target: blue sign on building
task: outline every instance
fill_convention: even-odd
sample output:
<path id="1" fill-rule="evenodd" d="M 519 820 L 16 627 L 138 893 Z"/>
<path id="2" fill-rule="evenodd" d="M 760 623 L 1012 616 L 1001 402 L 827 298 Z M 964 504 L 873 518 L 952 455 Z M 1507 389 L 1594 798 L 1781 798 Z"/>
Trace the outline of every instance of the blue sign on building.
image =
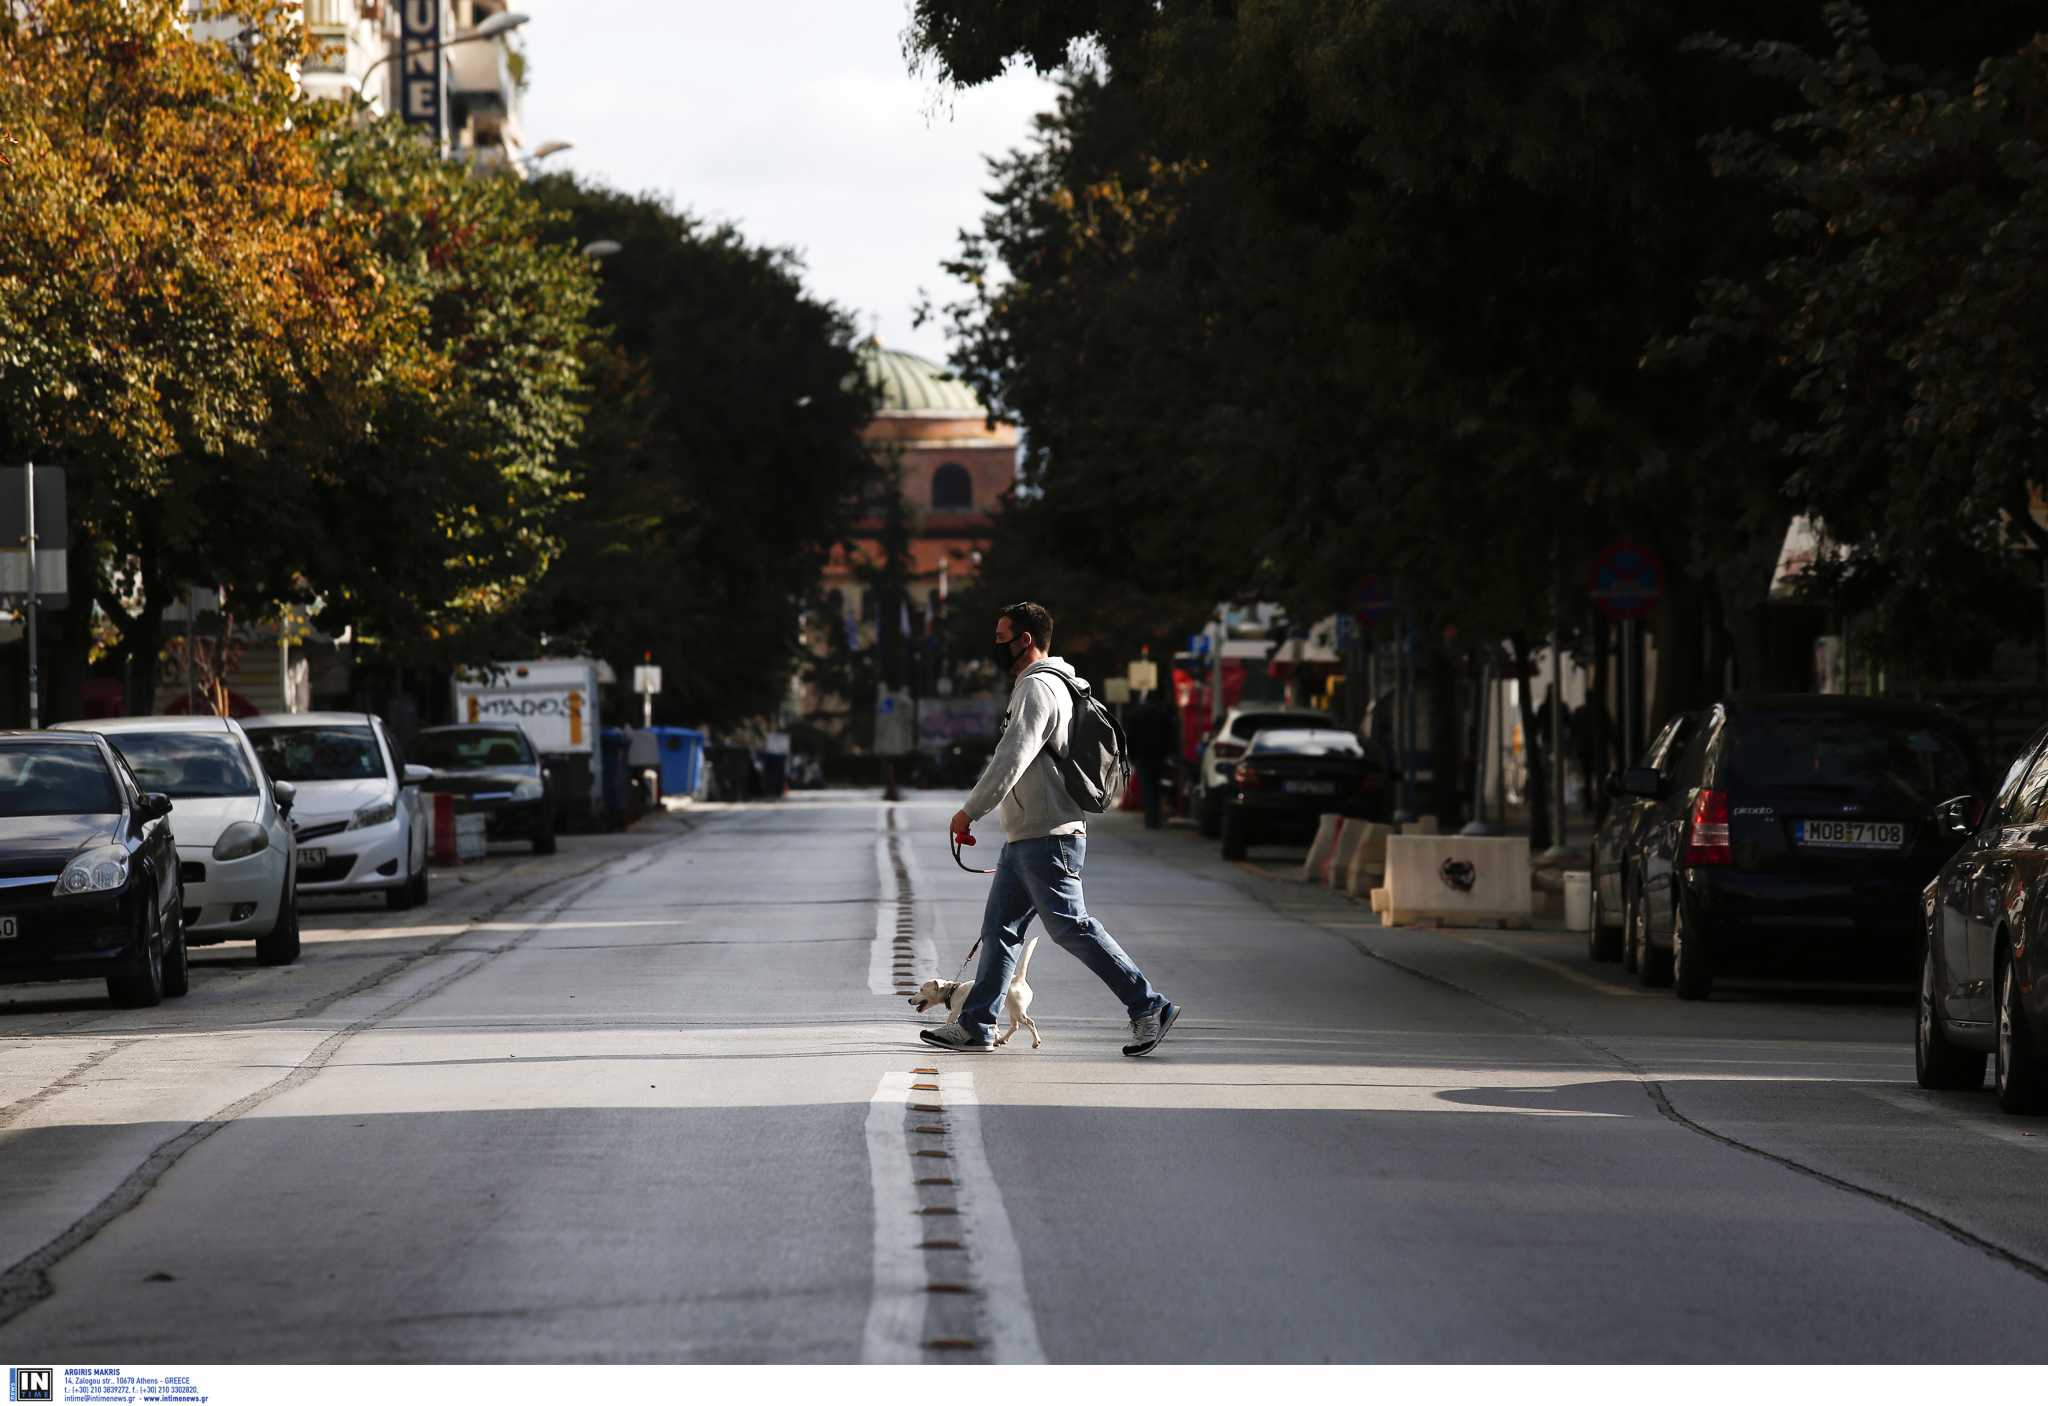
<path id="1" fill-rule="evenodd" d="M 442 0 L 403 0 L 401 11 L 399 110 L 406 124 L 427 128 L 437 142 L 443 137 L 445 96 L 441 47 Z"/>

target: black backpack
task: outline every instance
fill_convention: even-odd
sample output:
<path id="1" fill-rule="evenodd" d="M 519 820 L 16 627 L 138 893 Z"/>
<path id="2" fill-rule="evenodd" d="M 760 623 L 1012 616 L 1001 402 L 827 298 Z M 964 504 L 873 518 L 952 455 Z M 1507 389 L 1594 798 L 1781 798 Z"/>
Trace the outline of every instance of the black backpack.
<path id="1" fill-rule="evenodd" d="M 1128 745 L 1123 729 L 1107 708 L 1095 699 L 1087 683 L 1053 668 L 1042 671 L 1067 686 L 1074 706 L 1064 752 L 1055 751 L 1053 756 L 1062 781 L 1074 803 L 1085 812 L 1104 813 L 1116 807 L 1132 775 Z M 1026 670 L 1025 678 L 1039 670 Z"/>

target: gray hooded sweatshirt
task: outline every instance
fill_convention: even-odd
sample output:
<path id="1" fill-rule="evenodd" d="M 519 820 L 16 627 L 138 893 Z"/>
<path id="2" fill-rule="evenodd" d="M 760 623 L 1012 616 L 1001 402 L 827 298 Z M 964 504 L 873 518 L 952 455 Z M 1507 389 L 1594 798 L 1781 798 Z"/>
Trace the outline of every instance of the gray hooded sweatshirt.
<path id="1" fill-rule="evenodd" d="M 1063 658 L 1050 657 L 1030 667 L 1015 682 L 997 748 L 964 805 L 965 813 L 976 822 L 997 809 L 1007 839 L 1011 842 L 1086 831 L 1085 814 L 1068 793 L 1058 771 L 1054 752 L 1065 747 L 1074 707 L 1069 689 L 1056 675 L 1075 678 L 1075 671 Z"/>

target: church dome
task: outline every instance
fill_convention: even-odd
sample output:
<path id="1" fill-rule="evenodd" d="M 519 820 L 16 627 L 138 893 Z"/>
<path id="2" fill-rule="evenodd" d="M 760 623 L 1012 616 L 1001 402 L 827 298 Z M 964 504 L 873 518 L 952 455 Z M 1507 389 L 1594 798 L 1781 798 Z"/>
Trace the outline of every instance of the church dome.
<path id="1" fill-rule="evenodd" d="M 882 415 L 907 415 L 986 420 L 987 412 L 969 387 L 944 367 L 914 353 L 884 348 L 872 339 L 862 346 L 859 353 L 864 372 L 880 394 Z"/>

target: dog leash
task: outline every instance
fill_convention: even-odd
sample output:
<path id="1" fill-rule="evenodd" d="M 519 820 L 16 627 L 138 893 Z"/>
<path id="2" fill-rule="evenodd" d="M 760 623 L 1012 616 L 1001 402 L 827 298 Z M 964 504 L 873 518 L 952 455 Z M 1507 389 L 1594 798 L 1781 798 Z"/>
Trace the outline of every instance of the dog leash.
<path id="1" fill-rule="evenodd" d="M 981 869 L 965 865 L 962 855 L 962 847 L 958 837 L 951 837 L 951 850 L 957 866 L 966 872 L 973 874 L 989 875 L 995 873 L 994 869 Z M 960 980 L 981 945 L 982 937 L 978 936 L 961 964 L 954 979 L 956 983 Z"/>

